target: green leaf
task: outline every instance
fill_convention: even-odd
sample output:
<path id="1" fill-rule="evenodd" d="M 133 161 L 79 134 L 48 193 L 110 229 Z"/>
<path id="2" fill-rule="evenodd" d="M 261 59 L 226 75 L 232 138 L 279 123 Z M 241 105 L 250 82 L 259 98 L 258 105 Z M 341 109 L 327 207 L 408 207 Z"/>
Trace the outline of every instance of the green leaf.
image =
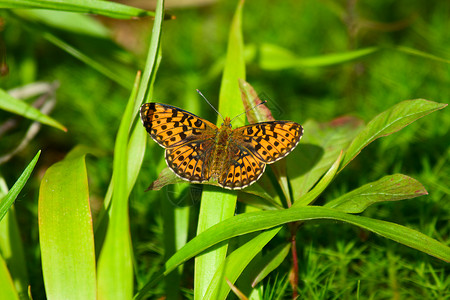
<path id="1" fill-rule="evenodd" d="M 25 9 L 21 10 L 14 10 L 14 14 L 27 21 L 32 21 L 40 24 L 44 24 L 49 27 L 58 29 L 74 35 L 81 35 L 105 39 L 110 39 L 112 34 L 109 29 L 98 20 L 90 16 L 77 13 L 50 10 L 32 9 Z"/>
<path id="2" fill-rule="evenodd" d="M 219 111 L 222 115 L 229 116 L 235 116 L 244 111 L 242 106 L 241 95 L 239 88 L 239 79 L 245 79 L 244 44 L 241 29 L 243 1 L 239 1 L 235 14 L 232 21 L 228 40 L 227 55 L 220 89 L 219 102 Z M 215 187 L 205 186 L 202 196 L 197 233 L 198 234 L 222 220 L 232 217 L 234 213 L 237 199 L 236 193 Z M 209 252 L 197 257 L 195 261 L 194 288 L 194 298 L 198 299 L 202 299 L 212 279 L 213 275 L 217 269 L 223 262 L 226 256 L 227 250 L 227 244 L 223 244 Z M 244 123 L 237 118 L 232 126 L 240 126 Z M 223 120 L 218 120 L 217 124 L 220 125 Z"/>
<path id="3" fill-rule="evenodd" d="M 380 235 L 446 261 L 450 261 L 450 248 L 443 244 L 419 232 L 403 226 L 394 223 L 348 214 L 327 208 L 311 206 L 293 208 L 275 211 L 264 211 L 241 214 L 223 221 L 208 229 L 194 238 L 168 260 L 165 265 L 165 274 L 170 272 L 179 265 L 203 251 L 214 245 L 234 237 L 253 232 L 267 229 L 284 224 L 292 222 L 319 219 L 328 219 L 346 222 L 376 233 Z"/>
<path id="4" fill-rule="evenodd" d="M 348 213 L 361 213 L 369 206 L 377 202 L 394 201 L 408 199 L 428 194 L 422 184 L 416 180 L 403 174 L 392 175 L 386 176 L 375 182 L 369 183 L 346 194 L 326 204 L 325 207 L 332 208 Z"/>
<path id="5" fill-rule="evenodd" d="M 27 269 L 27 264 L 29 261 L 25 258 L 24 249 L 18 223 L 16 217 L 14 206 L 12 206 L 8 212 L 0 222 L 0 251 L 1 255 L 6 262 L 16 290 L 19 295 L 19 298 L 24 299 L 28 299 L 28 287 L 30 284 Z M 3 290 L 1 286 L 0 290 Z"/>
<path id="6" fill-rule="evenodd" d="M 73 298 L 84 299 L 96 299 L 95 254 L 92 221 L 89 203 L 88 181 L 85 160 L 85 153 L 78 152 L 77 155 L 70 155 L 60 162 L 54 164 L 47 170 L 42 180 L 39 193 L 39 229 L 42 266 L 46 294 L 49 299 L 69 299 Z"/>
<path id="7" fill-rule="evenodd" d="M 436 61 L 445 63 L 450 64 L 450 60 L 439 57 L 422 51 L 412 48 L 404 46 L 399 46 L 394 48 L 395 50 L 408 54 L 424 58 Z"/>
<path id="8" fill-rule="evenodd" d="M 93 0 L 63 0 L 65 1 L 57 0 L 0 0 L 0 8 L 25 9 L 49 9 L 61 11 L 65 11 L 101 15 L 113 18 L 126 19 L 135 17 L 154 16 L 154 13 L 141 9 L 114 2 Z"/>
<path id="9" fill-rule="evenodd" d="M 307 193 L 333 164 L 341 151 L 346 148 L 359 131 L 362 129 L 362 121 L 355 118 L 347 117 L 342 117 L 334 120 L 328 123 L 317 123 L 313 121 L 307 121 L 304 125 L 304 136 L 301 141 L 298 149 L 294 150 L 286 159 L 288 165 L 294 167 L 288 168 L 288 173 L 293 191 L 294 199 L 294 203 Z"/>
<path id="10" fill-rule="evenodd" d="M 338 170 L 342 157 L 342 150 L 338 158 L 319 182 L 314 188 L 305 195 L 299 198 L 291 207 L 296 207 L 305 206 L 311 204 L 328 186 L 334 178 Z"/>
<path id="11" fill-rule="evenodd" d="M 128 198 L 135 180 L 133 176 L 128 176 L 128 156 L 129 146 L 143 147 L 136 152 L 140 153 L 145 150 L 146 133 L 141 124 L 136 124 L 135 132 L 137 139 L 132 136 L 130 141 L 128 136 L 139 107 L 143 100 L 151 95 L 151 88 L 154 82 L 160 58 L 160 40 L 164 10 L 164 0 L 158 0 L 156 8 L 156 17 L 153 25 L 151 41 L 149 47 L 145 69 L 141 81 L 138 73 L 134 88 L 127 105 L 118 132 L 115 146 L 114 157 L 112 183 L 113 188 L 109 222 L 105 240 L 98 263 L 98 281 L 99 297 L 106 299 L 131 299 L 133 292 L 133 277 L 131 239 L 129 229 Z M 138 163 L 134 164 L 134 170 L 139 169 L 142 163 L 141 156 Z"/>
<path id="12" fill-rule="evenodd" d="M 284 48 L 270 44 L 263 44 L 260 49 L 260 60 L 259 62 L 262 69 L 271 70 L 278 70 L 290 68 L 309 67 L 322 67 L 345 63 L 376 53 L 380 49 L 376 47 L 372 47 L 339 53 L 335 53 L 312 57 L 300 58 L 290 51 Z"/>
<path id="13" fill-rule="evenodd" d="M 252 287 L 254 287 L 260 282 L 281 264 L 285 259 L 289 253 L 291 248 L 291 244 L 287 243 L 285 244 L 281 244 L 276 247 L 262 257 L 259 262 L 259 266 L 260 270 L 252 283 Z"/>
<path id="14" fill-rule="evenodd" d="M 128 102 L 120 124 L 115 144 L 113 166 L 113 190 L 109 222 L 104 244 L 102 248 L 98 262 L 98 293 L 100 298 L 105 299 L 130 299 L 133 294 L 133 274 L 131 240 L 129 228 L 128 202 L 129 192 L 131 189 L 128 185 L 127 165 L 128 157 L 128 138 L 130 125 L 132 124 L 135 114 L 134 109 L 137 91 L 140 81 L 140 72 L 136 77 L 135 85 Z"/>
<path id="15" fill-rule="evenodd" d="M 14 98 L 4 91 L 5 90 L 0 89 L 0 109 L 16 114 L 35 121 L 60 129 L 64 131 L 68 131 L 65 127 L 55 120 L 48 116 L 42 113 L 37 109 L 31 106 L 25 102 Z"/>
<path id="16" fill-rule="evenodd" d="M 14 286 L 14 284 L 7 267 L 5 262 L 2 256 L 0 254 L 0 287 L 2 299 L 9 300 L 15 300 L 15 299 L 19 300 L 19 297 L 17 292 Z"/>
<path id="17" fill-rule="evenodd" d="M 421 99 L 404 101 L 394 106 L 382 113 L 378 115 L 372 120 L 366 126 L 355 138 L 347 150 L 340 171 L 363 150 L 362 149 L 375 140 L 383 136 L 386 136 L 398 131 L 411 123 L 424 116 L 447 106 L 447 104 L 439 103 Z"/>
<path id="18" fill-rule="evenodd" d="M 227 284 L 227 280 L 232 283 L 234 283 L 246 267 L 252 260 L 273 237 L 279 232 L 281 228 L 275 228 L 261 233 L 231 253 L 222 263 L 216 271 L 204 296 L 204 299 L 226 299 L 227 296 L 230 290 L 230 286 Z"/>
<path id="19" fill-rule="evenodd" d="M 32 172 L 37 162 L 40 155 L 41 151 L 38 152 L 33 159 L 25 169 L 21 175 L 13 186 L 6 195 L 0 201 L 0 222 L 8 211 L 14 202 L 20 192 L 26 183 Z"/>

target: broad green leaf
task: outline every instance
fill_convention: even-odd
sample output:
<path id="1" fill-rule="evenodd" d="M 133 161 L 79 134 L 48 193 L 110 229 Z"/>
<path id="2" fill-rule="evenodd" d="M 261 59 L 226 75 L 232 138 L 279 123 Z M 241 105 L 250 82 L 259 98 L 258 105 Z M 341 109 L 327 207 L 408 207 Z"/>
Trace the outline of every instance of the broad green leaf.
<path id="1" fill-rule="evenodd" d="M 336 209 L 348 213 L 361 213 L 369 206 L 377 202 L 394 201 L 408 199 L 428 194 L 422 184 L 416 180 L 403 174 L 392 175 L 386 176 L 377 181 L 362 186 L 326 204 L 325 207 Z"/>
<path id="2" fill-rule="evenodd" d="M 281 228 L 274 228 L 270 230 L 262 232 L 258 235 L 234 251 L 224 260 L 215 273 L 207 290 L 204 296 L 204 299 L 226 299 L 231 287 L 226 282 L 234 283 L 246 267 L 258 253 L 260 253 L 263 247 L 278 233 Z"/>
<path id="3" fill-rule="evenodd" d="M 2 299 L 7 300 L 19 300 L 19 297 L 7 267 L 5 262 L 2 256 L 0 254 L 0 287 L 1 295 Z"/>
<path id="4" fill-rule="evenodd" d="M 285 244 L 281 244 L 276 247 L 262 257 L 259 261 L 259 266 L 260 270 L 252 283 L 252 287 L 254 287 L 260 282 L 269 274 L 279 266 L 285 259 L 289 253 L 291 248 L 291 244 L 287 243 Z"/>
<path id="5" fill-rule="evenodd" d="M 239 87 L 239 79 L 245 79 L 244 44 L 241 29 L 243 1 L 239 1 L 235 14 L 232 21 L 228 40 L 227 55 L 220 89 L 219 102 L 219 112 L 225 116 L 235 116 L 244 111 L 243 109 Z M 234 213 L 236 204 L 236 193 L 228 191 L 215 187 L 206 186 L 202 196 L 197 233 L 198 234 L 215 224 L 225 219 L 232 217 Z M 225 243 L 209 252 L 197 257 L 195 261 L 194 286 L 194 299 L 202 299 L 211 280 L 218 267 L 221 265 L 225 258 L 227 251 L 227 244 Z M 235 127 L 242 126 L 244 122 L 236 119 L 233 125 Z M 217 124 L 220 125 L 223 120 L 218 120 Z"/>
<path id="6" fill-rule="evenodd" d="M 297 149 L 292 152 L 286 159 L 288 165 L 293 167 L 288 168 L 288 174 L 293 191 L 294 203 L 298 201 L 298 199 L 306 194 L 332 165 L 341 151 L 347 147 L 351 141 L 362 128 L 362 122 L 357 119 L 349 117 L 342 117 L 334 120 L 328 123 L 317 123 L 313 121 L 307 121 L 304 125 L 304 135 Z"/>
<path id="7" fill-rule="evenodd" d="M 241 214 L 223 221 L 208 229 L 194 238 L 168 260 L 165 265 L 165 274 L 169 273 L 180 264 L 184 262 L 212 246 L 234 237 L 248 233 L 267 229 L 284 224 L 292 222 L 319 219 L 325 219 L 336 220 L 346 222 L 376 233 L 382 236 L 441 259 L 445 261 L 450 261 L 450 248 L 443 244 L 417 231 L 394 223 L 348 214 L 324 207 L 306 206 L 307 207 L 292 208 L 283 210 L 271 211 L 265 211 Z"/>
<path id="8" fill-rule="evenodd" d="M 54 164 L 47 170 L 42 180 L 39 193 L 39 228 L 42 268 L 47 299 L 96 299 L 95 255 L 92 220 L 89 203 L 89 194 L 84 152 L 77 155 L 70 155 L 60 162 Z"/>
<path id="9" fill-rule="evenodd" d="M 386 136 L 398 131 L 411 123 L 424 116 L 447 106 L 447 104 L 439 103 L 421 99 L 409 100 L 401 102 L 382 113 L 378 115 L 372 120 L 367 125 L 355 138 L 347 150 L 340 170 L 341 170 L 362 151 L 361 150 L 376 139 L 381 137 Z"/>
<path id="10" fill-rule="evenodd" d="M 135 17 L 154 16 L 154 13 L 145 10 L 122 4 L 108 1 L 90 0 L 63 0 L 65 1 L 57 0 L 0 0 L 0 8 L 25 9 L 47 9 L 82 13 L 95 14 L 101 15 L 113 18 L 126 19 Z"/>
<path id="11" fill-rule="evenodd" d="M 5 90 L 0 89 L 0 109 L 19 115 L 24 117 L 62 130 L 67 131 L 65 127 L 55 120 L 48 116 L 42 113 L 37 109 L 31 106 L 25 102 L 14 98 L 4 91 Z"/>
<path id="12" fill-rule="evenodd" d="M 6 195 L 0 201 L 0 222 L 8 211 L 14 202 L 20 192 L 26 183 L 32 172 L 37 162 L 40 155 L 41 151 L 38 152 L 26 168 L 13 186 Z"/>
<path id="13" fill-rule="evenodd" d="M 303 196 L 298 199 L 291 207 L 299 207 L 309 205 L 325 190 L 334 178 L 338 170 L 342 157 L 342 150 L 338 158 L 323 177 L 316 185 L 313 189 Z"/>
<path id="14" fill-rule="evenodd" d="M 376 53 L 380 49 L 376 47 L 365 48 L 346 52 L 329 54 L 313 57 L 299 57 L 287 49 L 271 44 L 263 44 L 260 49 L 260 61 L 259 61 L 261 68 L 268 70 L 278 70 L 290 68 L 309 67 L 322 67 L 345 63 Z"/>

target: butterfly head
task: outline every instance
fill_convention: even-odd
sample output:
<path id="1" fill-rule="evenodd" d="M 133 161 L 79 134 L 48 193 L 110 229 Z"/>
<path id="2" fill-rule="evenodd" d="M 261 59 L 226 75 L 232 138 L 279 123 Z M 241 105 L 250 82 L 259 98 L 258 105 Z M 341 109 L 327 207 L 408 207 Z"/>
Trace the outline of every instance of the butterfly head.
<path id="1" fill-rule="evenodd" d="M 230 117 L 227 117 L 223 120 L 225 121 L 221 124 L 222 126 L 223 127 L 227 127 L 231 128 L 231 122 Z"/>

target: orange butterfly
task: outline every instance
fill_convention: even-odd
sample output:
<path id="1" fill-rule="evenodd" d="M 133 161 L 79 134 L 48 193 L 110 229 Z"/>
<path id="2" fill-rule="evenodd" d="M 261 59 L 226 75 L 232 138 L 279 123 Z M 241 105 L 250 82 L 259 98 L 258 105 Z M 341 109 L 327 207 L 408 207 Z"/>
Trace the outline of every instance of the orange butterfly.
<path id="1" fill-rule="evenodd" d="M 297 145 L 303 134 L 303 129 L 301 125 L 290 121 L 275 121 L 263 122 L 232 129 L 229 116 L 225 118 L 220 129 L 212 123 L 180 108 L 160 103 L 146 103 L 140 109 L 141 119 L 145 128 L 152 138 L 156 142 L 165 149 L 165 159 L 168 166 L 178 177 L 193 183 L 201 183 L 215 180 L 221 187 L 228 189 L 242 189 L 256 182 L 262 175 L 267 164 L 273 163 L 281 159 L 291 152 Z"/>

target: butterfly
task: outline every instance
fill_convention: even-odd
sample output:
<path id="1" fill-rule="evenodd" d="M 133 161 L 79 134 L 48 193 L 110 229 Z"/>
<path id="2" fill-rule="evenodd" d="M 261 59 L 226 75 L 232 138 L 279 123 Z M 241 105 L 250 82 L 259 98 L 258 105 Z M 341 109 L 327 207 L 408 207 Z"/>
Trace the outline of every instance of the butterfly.
<path id="1" fill-rule="evenodd" d="M 179 178 L 194 183 L 215 182 L 221 187 L 232 190 L 245 188 L 258 180 L 264 172 L 266 165 L 273 163 L 283 158 L 297 146 L 303 134 L 303 129 L 301 125 L 290 121 L 273 121 L 257 123 L 233 129 L 230 118 L 226 117 L 220 128 L 212 123 L 178 107 L 159 103 L 146 103 L 141 106 L 140 113 L 143 124 L 153 140 L 165 149 L 165 159 L 168 166 Z"/>

